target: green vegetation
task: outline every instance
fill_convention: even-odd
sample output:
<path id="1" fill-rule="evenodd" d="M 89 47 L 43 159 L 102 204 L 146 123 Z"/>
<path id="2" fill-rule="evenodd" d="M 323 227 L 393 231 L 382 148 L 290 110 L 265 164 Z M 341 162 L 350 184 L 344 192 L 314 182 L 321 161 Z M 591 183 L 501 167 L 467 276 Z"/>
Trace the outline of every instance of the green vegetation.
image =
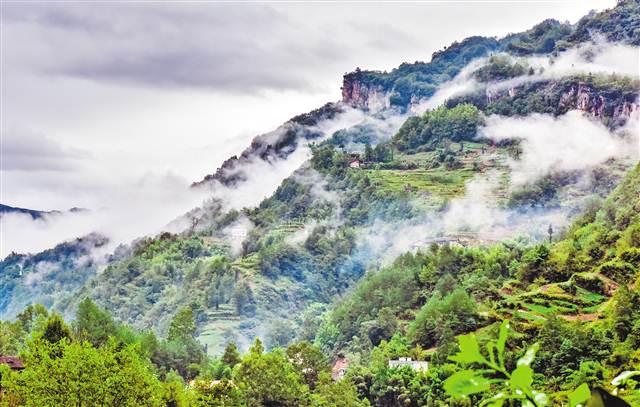
<path id="1" fill-rule="evenodd" d="M 485 82 L 504 80 L 524 75 L 526 73 L 534 74 L 534 72 L 527 67 L 526 63 L 514 62 L 512 60 L 508 55 L 502 54 L 498 54 L 490 57 L 487 63 L 474 72 L 474 76 L 480 81 Z"/>
<path id="2" fill-rule="evenodd" d="M 0 266 L 0 312 L 16 319 L 0 322 L 0 355 L 19 355 L 27 367 L 20 373 L 2 365 L 0 405 L 323 406 L 365 407 L 502 405 L 535 406 L 580 402 L 615 391 L 632 405 L 640 403 L 637 371 L 640 367 L 640 167 L 636 167 L 605 200 L 619 179 L 612 165 L 594 172 L 593 198 L 568 230 L 549 231 L 549 241 L 508 240 L 485 248 L 433 243 L 415 253 L 405 253 L 383 267 L 379 263 L 382 253 L 362 242 L 368 237 L 383 240 L 387 236 L 367 236 L 378 222 L 396 226 L 429 215 L 437 218 L 475 175 L 495 172 L 505 182 L 494 193 L 497 202 L 513 213 L 565 205 L 563 192 L 577 182 L 580 173 L 553 174 L 508 192 L 507 156 L 517 160 L 522 150 L 515 140 L 496 144 L 476 138 L 485 115 L 563 114 L 576 103 L 578 87 L 604 99 L 601 120 L 611 128 L 623 123 L 615 111 L 636 97 L 639 81 L 613 75 L 580 75 L 520 86 L 515 94 L 499 94 L 487 101 L 486 89 L 447 101 L 446 105 L 407 120 L 390 141 L 369 123 L 337 131 L 327 140 L 312 146 L 312 157 L 255 208 L 225 211 L 217 200 L 192 213 L 192 227 L 180 234 L 165 233 L 116 248 L 102 270 L 89 254 L 107 241 L 95 235 L 34 255 L 11 254 Z M 584 40 L 587 31 L 610 33 L 609 37 L 636 41 L 637 4 L 623 1 L 611 12 L 587 16 L 574 28 L 551 20 L 501 40 L 473 37 L 435 54 L 430 63 L 404 64 L 390 73 L 358 71 L 347 76 L 390 91 L 392 105 L 405 107 L 413 100 L 433 94 L 437 85 L 452 78 L 473 58 L 504 50 L 519 55 L 553 51 Z M 497 53 L 474 75 L 486 83 L 531 73 L 527 66 Z M 294 123 L 315 125 L 319 116 L 333 117 L 335 106 L 327 106 L 319 111 L 295 118 Z M 290 128 L 276 145 L 267 147 L 268 154 L 284 152 L 297 138 Z M 389 361 L 407 357 L 429 364 L 427 369 L 389 365 Z M 345 380 L 333 381 L 331 364 L 346 369 Z"/>
<path id="3" fill-rule="evenodd" d="M 575 108 L 578 95 L 578 89 L 581 88 L 595 98 L 600 98 L 603 103 L 601 109 L 603 122 L 611 128 L 622 124 L 613 120 L 616 109 L 625 104 L 635 100 L 637 90 L 640 86 L 638 81 L 627 76 L 613 75 L 581 74 L 566 77 L 556 80 L 536 82 L 519 86 L 513 95 L 505 91 L 499 93 L 490 100 L 486 99 L 487 89 L 480 89 L 474 93 L 450 99 L 444 104 L 448 107 L 454 107 L 460 104 L 472 104 L 487 115 L 496 114 L 507 116 L 521 115 L 523 116 L 532 113 L 544 113 L 556 115 L 560 115 Z"/>
<path id="4" fill-rule="evenodd" d="M 499 47 L 497 39 L 475 36 L 468 38 L 461 42 L 456 42 L 433 54 L 430 62 L 416 62 L 412 64 L 404 63 L 390 72 L 362 71 L 358 69 L 351 73 L 345 75 L 345 81 L 350 82 L 358 81 L 372 87 L 379 87 L 383 90 L 391 93 L 390 101 L 392 105 L 403 107 L 408 105 L 413 97 L 420 99 L 431 96 L 436 90 L 438 85 L 452 79 L 467 64 L 472 60 L 486 55 Z"/>
<path id="5" fill-rule="evenodd" d="M 109 314 L 85 298 L 78 310 L 73 330 L 56 314 L 50 314 L 42 306 L 31 306 L 24 310 L 15 323 L 4 323 L 0 354 L 20 352 L 24 370 L 12 370 L 8 365 L 0 364 L 0 406 L 34 405 L 53 406 L 81 405 L 130 406 L 299 406 L 327 407 L 337 405 L 345 407 L 365 407 L 367 403 L 361 400 L 353 384 L 347 380 L 336 383 L 329 378 L 330 367 L 326 358 L 317 348 L 307 342 L 296 343 L 285 350 L 278 349 L 265 353 L 259 339 L 242 357 L 231 342 L 219 359 L 208 359 L 194 340 L 195 322 L 191 309 L 181 309 L 172 321 L 168 341 L 160 341 L 151 333 L 138 332 L 125 325 L 114 323 Z M 102 339 L 108 330 L 106 340 L 94 343 L 86 339 Z"/>
<path id="6" fill-rule="evenodd" d="M 548 19 L 532 27 L 533 28 L 522 33 L 508 35 L 501 41 L 507 52 L 517 55 L 525 55 L 547 53 L 554 51 L 560 44 L 564 44 L 564 41 L 572 32 L 573 27 L 567 23 L 561 23 L 553 19 Z"/>
<path id="7" fill-rule="evenodd" d="M 498 402 L 492 397 L 539 400 L 533 406 L 546 405 L 546 400 L 575 400 L 574 388 L 587 395 L 584 384 L 593 389 L 600 387 L 613 391 L 611 380 L 622 371 L 635 371 L 640 365 L 640 338 L 633 327 L 640 324 L 638 309 L 640 273 L 638 226 L 640 222 L 640 164 L 627 177 L 601 206 L 583 213 L 562 241 L 530 247 L 512 241 L 484 249 L 455 248 L 434 246 L 426 252 L 403 255 L 391 266 L 364 278 L 352 295 L 339 302 L 325 319 L 316 336 L 316 344 L 327 351 L 346 354 L 361 363 L 352 367 L 349 374 L 356 383 L 368 383 L 361 392 L 375 405 L 390 405 L 376 389 L 392 386 L 403 389 L 392 397 L 401 401 L 410 394 L 415 378 L 392 378 L 386 361 L 399 356 L 411 356 L 432 361 L 427 377 L 435 382 L 422 388 L 422 397 L 435 393 L 439 404 L 453 403 L 448 397 L 472 396 L 475 401 Z M 457 363 L 486 363 L 506 381 L 495 381 L 491 372 L 463 370 L 453 375 L 449 357 Z M 499 344 L 488 342 L 498 328 L 497 321 L 512 319 L 513 341 L 505 345 L 505 324 L 500 329 Z M 488 343 L 489 355 L 475 360 L 455 354 L 477 348 L 475 337 L 480 344 Z M 632 386 L 617 392 L 632 404 L 640 401 L 640 394 Z M 527 357 L 526 348 L 534 343 L 540 344 L 535 359 Z M 526 357 L 528 363 L 515 365 L 508 361 Z M 460 344 L 456 345 L 456 335 L 475 331 L 475 336 L 458 336 Z M 433 348 L 425 355 L 424 348 Z"/>
<path id="8" fill-rule="evenodd" d="M 421 117 L 410 117 L 403 125 L 394 137 L 393 142 L 400 150 L 404 150 L 415 149 L 419 147 L 433 148 L 446 138 L 454 142 L 467 141 L 473 140 L 476 136 L 477 129 L 481 122 L 479 111 L 474 105 L 466 104 L 459 104 L 452 108 L 440 107 L 434 110 L 428 111 Z"/>

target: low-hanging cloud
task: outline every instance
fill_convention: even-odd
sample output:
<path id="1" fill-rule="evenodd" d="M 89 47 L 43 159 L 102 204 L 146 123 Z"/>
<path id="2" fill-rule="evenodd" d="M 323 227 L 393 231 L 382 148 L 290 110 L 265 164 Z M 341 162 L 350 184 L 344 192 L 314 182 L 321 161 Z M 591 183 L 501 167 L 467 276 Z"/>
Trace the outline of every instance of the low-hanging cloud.
<path id="1" fill-rule="evenodd" d="M 372 225 L 361 232 L 358 250 L 362 257 L 374 263 L 388 264 L 400 255 L 409 251 L 424 250 L 432 244 L 492 245 L 502 241 L 519 237 L 535 241 L 546 238 L 548 225 L 552 224 L 555 230 L 560 230 L 570 222 L 570 215 L 581 202 L 572 202 L 568 205 L 551 208 L 525 208 L 509 209 L 503 208 L 498 204 L 496 191 L 500 186 L 500 174 L 496 172 L 476 176 L 466 183 L 465 194 L 451 200 L 441 212 L 423 214 L 407 220 L 388 222 L 377 219 Z"/>
<path id="2" fill-rule="evenodd" d="M 571 111 L 557 118 L 550 115 L 534 114 L 524 117 L 506 117 L 494 115 L 487 118 L 485 126 L 481 128 L 479 134 L 484 137 L 497 141 L 512 139 L 521 139 L 522 155 L 517 159 L 509 159 L 508 164 L 512 169 L 511 177 L 513 185 L 521 185 L 532 181 L 552 172 L 581 170 L 596 166 L 611 158 L 638 157 L 638 139 L 637 134 L 624 137 L 607 129 L 602 123 L 591 118 L 579 111 Z"/>
<path id="3" fill-rule="evenodd" d="M 428 110 L 434 109 L 443 104 L 448 99 L 458 96 L 470 93 L 478 89 L 481 85 L 473 78 L 473 73 L 487 62 L 489 59 L 484 57 L 473 60 L 469 63 L 452 79 L 439 86 L 435 93 L 432 96 L 421 101 L 411 107 L 411 112 L 415 114 L 421 114 Z"/>
<path id="4" fill-rule="evenodd" d="M 510 59 L 511 63 L 519 63 L 528 68 L 532 68 L 534 73 L 486 84 L 479 82 L 475 76 L 475 72 L 490 60 L 486 57 L 475 59 L 466 65 L 454 78 L 438 87 L 437 91 L 430 97 L 422 100 L 411 107 L 412 113 L 419 114 L 442 105 L 447 99 L 472 93 L 482 89 L 486 86 L 486 91 L 490 94 L 531 83 L 557 79 L 571 75 L 584 74 L 624 75 L 636 78 L 640 76 L 640 47 L 619 43 L 611 43 L 597 37 L 593 42 L 588 42 L 559 53 L 555 56 L 538 56 L 518 57 L 505 53 L 497 54 L 502 57 Z"/>
<path id="5" fill-rule="evenodd" d="M 209 186 L 210 193 L 224 202 L 226 209 L 241 209 L 247 207 L 254 207 L 275 191 L 282 181 L 302 165 L 311 156 L 311 143 L 317 143 L 329 137 L 338 130 L 351 127 L 371 120 L 369 115 L 361 110 L 345 107 L 344 111 L 331 119 L 322 120 L 309 130 L 319 133 L 319 137 L 312 140 L 308 140 L 298 137 L 297 143 L 292 147 L 293 151 L 284 159 L 262 159 L 257 155 L 243 162 L 232 171 L 242 173 L 244 180 L 232 186 L 226 186 L 214 181 Z M 278 134 L 274 132 L 270 137 L 278 138 Z"/>
<path id="6" fill-rule="evenodd" d="M 488 89 L 489 93 L 496 92 L 530 83 L 556 79 L 572 75 L 581 74 L 621 75 L 636 78 L 640 77 L 640 47 L 619 43 L 611 43 L 596 37 L 593 42 L 588 42 L 561 52 L 556 56 L 546 56 L 514 57 L 507 54 L 501 54 L 511 59 L 513 63 L 517 62 L 534 70 L 534 75 L 525 75 L 489 84 Z"/>
<path id="7" fill-rule="evenodd" d="M 198 191 L 188 188 L 188 180 L 175 175 L 168 174 L 161 176 L 151 175 L 125 183 L 121 182 L 113 185 L 102 185 L 100 190 L 96 191 L 102 200 L 103 206 L 84 211 L 51 213 L 35 219 L 26 214 L 16 213 L 5 214 L 0 219 L 0 258 L 12 252 L 25 253 L 35 253 L 52 247 L 57 244 L 96 232 L 106 236 L 111 243 L 102 250 L 113 249 L 117 244 L 127 243 L 137 238 L 158 233 L 166 229 L 166 225 L 178 216 L 201 204 L 207 196 L 203 191 Z"/>

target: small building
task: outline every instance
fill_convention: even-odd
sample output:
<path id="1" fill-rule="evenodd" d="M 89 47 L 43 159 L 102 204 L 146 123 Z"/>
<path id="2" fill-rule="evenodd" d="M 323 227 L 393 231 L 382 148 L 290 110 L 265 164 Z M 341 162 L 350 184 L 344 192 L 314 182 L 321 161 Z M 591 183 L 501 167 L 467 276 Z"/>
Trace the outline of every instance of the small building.
<path id="1" fill-rule="evenodd" d="M 10 370 L 18 371 L 23 370 L 25 367 L 23 362 L 20 358 L 11 356 L 4 356 L 0 355 L 0 365 L 4 364 L 9 366 Z M 0 400 L 2 399 L 3 391 L 1 384 L 0 385 Z M 0 378 L 1 380 L 1 373 Z"/>
<path id="2" fill-rule="evenodd" d="M 22 360 L 20 358 L 11 356 L 0 356 L 0 364 L 5 364 L 9 366 L 11 370 L 23 370 L 25 367 Z"/>
<path id="3" fill-rule="evenodd" d="M 359 158 L 355 158 L 350 161 L 349 166 L 351 168 L 360 168 L 361 166 L 361 162 Z"/>
<path id="4" fill-rule="evenodd" d="M 391 368 L 401 368 L 405 366 L 410 366 L 414 371 L 425 372 L 428 370 L 428 361 L 415 361 L 410 358 L 406 357 L 401 357 L 396 360 L 389 360 L 388 366 Z"/>
<path id="5" fill-rule="evenodd" d="M 343 357 L 338 357 L 332 368 L 332 378 L 335 382 L 336 381 L 343 379 L 350 362 L 349 360 Z"/>

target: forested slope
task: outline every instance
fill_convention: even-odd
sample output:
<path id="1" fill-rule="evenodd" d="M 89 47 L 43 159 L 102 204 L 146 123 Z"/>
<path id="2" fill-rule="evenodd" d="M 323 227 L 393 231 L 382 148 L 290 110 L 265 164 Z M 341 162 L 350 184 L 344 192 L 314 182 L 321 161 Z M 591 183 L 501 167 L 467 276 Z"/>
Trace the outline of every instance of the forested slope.
<path id="1" fill-rule="evenodd" d="M 30 371 L 7 386 L 22 400 L 31 400 L 25 390 L 36 375 L 57 375 L 54 355 L 91 359 L 107 370 L 117 368 L 104 360 L 129 360 L 132 372 L 141 372 L 132 394 L 154 389 L 148 405 L 215 402 L 225 405 L 336 405 L 335 393 L 352 405 L 400 406 L 455 405 L 454 395 L 442 384 L 460 368 L 448 359 L 458 351 L 460 336 L 474 332 L 482 344 L 499 335 L 501 322 L 509 320 L 513 333 L 505 355 L 509 369 L 534 341 L 541 347 L 532 364 L 535 385 L 557 403 L 565 402 L 569 391 L 584 383 L 612 390 L 611 379 L 623 371 L 638 369 L 640 226 L 640 172 L 637 149 L 638 77 L 610 70 L 590 72 L 594 60 L 611 50 L 637 53 L 639 3 L 626 0 L 610 11 L 586 16 L 575 26 L 549 21 L 502 39 L 471 37 L 434 54 L 429 63 L 404 64 L 389 73 L 359 71 L 345 76 L 342 101 L 291 120 L 274 132 L 260 137 L 238 157 L 234 157 L 196 187 L 234 188 L 252 178 L 251 165 L 260 160 L 272 164 L 286 159 L 303 144 L 311 149 L 309 160 L 282 181 L 275 192 L 254 207 L 235 209 L 215 197 L 183 218 L 191 225 L 182 232 L 143 237 L 106 255 L 98 249 L 107 244 L 98 235 L 61 245 L 37 255 L 10 255 L 0 264 L 0 313 L 17 321 L 3 322 L 0 353 L 24 352 Z M 388 367 L 388 360 L 404 356 L 431 362 L 427 373 Z M 358 119 L 327 135 L 319 128 L 352 110 L 355 106 Z M 335 383 L 328 379 L 329 363 L 338 360 L 347 367 L 347 380 Z M 567 57 L 575 54 L 582 71 L 552 71 Z M 181 381 L 196 378 L 204 383 L 223 379 L 219 386 L 185 388 Z M 28 306 L 29 298 L 75 321 L 69 328 L 57 315 L 40 306 Z M 495 386 L 472 395 L 471 404 L 498 392 Z M 459 83 L 469 84 L 462 92 L 438 94 Z M 260 338 L 241 359 L 234 346 L 244 351 Z M 635 392 L 622 395 L 638 403 Z"/>

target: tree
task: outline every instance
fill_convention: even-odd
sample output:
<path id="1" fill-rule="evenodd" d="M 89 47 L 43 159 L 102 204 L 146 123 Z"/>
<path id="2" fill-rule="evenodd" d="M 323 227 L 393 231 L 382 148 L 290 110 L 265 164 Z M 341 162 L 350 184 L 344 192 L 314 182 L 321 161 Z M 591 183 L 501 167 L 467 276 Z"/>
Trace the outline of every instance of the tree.
<path id="1" fill-rule="evenodd" d="M 85 298 L 79 305 L 73 325 L 75 336 L 78 340 L 85 340 L 91 342 L 95 347 L 99 347 L 106 343 L 110 336 L 116 336 L 116 326 L 111 316 L 108 312 L 102 310 L 92 302 L 89 298 Z"/>
<path id="2" fill-rule="evenodd" d="M 323 374 L 320 378 L 317 388 L 311 396 L 311 407 L 365 407 L 370 406 L 368 400 L 361 400 L 359 395 L 353 383 L 347 379 L 344 379 L 336 382 L 332 381 L 329 374 Z"/>
<path id="3" fill-rule="evenodd" d="M 308 342 L 304 341 L 289 346 L 286 351 L 286 355 L 298 373 L 302 378 L 303 382 L 313 390 L 321 374 L 330 372 L 330 366 L 327 359 L 320 349 Z"/>
<path id="4" fill-rule="evenodd" d="M 254 315 L 256 310 L 255 301 L 252 290 L 251 289 L 247 282 L 243 280 L 236 284 L 233 295 L 235 303 L 236 311 L 238 315 L 246 315 L 250 316 Z"/>
<path id="5" fill-rule="evenodd" d="M 365 144 L 364 157 L 364 161 L 367 162 L 373 162 L 374 160 L 374 152 L 370 144 L 368 143 Z"/>
<path id="6" fill-rule="evenodd" d="M 245 402 L 248 406 L 297 406 L 304 403 L 308 389 L 303 383 L 300 376 L 281 349 L 277 349 L 268 353 L 262 353 L 263 348 L 261 343 L 257 339 L 249 352 L 243 357 L 242 361 L 234 370 L 234 382 L 237 383 L 244 396 Z"/>
<path id="7" fill-rule="evenodd" d="M 22 341 L 23 341 L 26 334 L 23 329 L 20 321 L 11 322 L 9 321 L 0 321 L 0 355 L 14 355 L 18 353 L 20 349 Z"/>
<path id="8" fill-rule="evenodd" d="M 239 388 L 231 381 L 224 379 L 212 385 L 207 381 L 195 381 L 194 388 L 195 399 L 191 406 L 196 407 L 242 407 L 247 406 L 243 401 L 243 395 Z"/>
<path id="9" fill-rule="evenodd" d="M 29 304 L 21 313 L 17 315 L 17 320 L 20 321 L 23 326 L 24 331 L 28 333 L 32 331 L 33 328 L 37 326 L 39 322 L 45 321 L 49 315 L 48 311 L 44 305 L 40 304 Z"/>
<path id="10" fill-rule="evenodd" d="M 47 320 L 44 327 L 41 337 L 44 340 L 52 344 L 55 344 L 64 339 L 71 340 L 72 338 L 72 334 L 70 329 L 59 314 L 52 314 Z"/>
<path id="11" fill-rule="evenodd" d="M 233 342 L 229 342 L 225 348 L 225 350 L 221 359 L 222 363 L 232 368 L 239 363 L 240 363 L 241 359 L 236 344 Z"/>
<path id="12" fill-rule="evenodd" d="M 417 314 L 415 320 L 410 326 L 409 331 L 409 335 L 414 343 L 418 343 L 424 346 L 431 346 L 439 342 L 444 338 L 448 336 L 449 331 L 457 334 L 470 331 L 476 328 L 477 307 L 474 301 L 462 288 L 458 288 L 451 293 L 443 297 L 438 293 L 434 294 L 430 300 L 425 304 Z"/>
<path id="13" fill-rule="evenodd" d="M 332 352 L 338 344 L 341 336 L 341 332 L 337 325 L 332 322 L 327 318 L 322 324 L 318 330 L 315 339 L 314 344 L 318 347 L 324 352 L 328 354 Z"/>
<path id="14" fill-rule="evenodd" d="M 131 346 L 118 349 L 111 345 L 96 349 L 86 342 L 67 343 L 65 339 L 54 344 L 42 341 L 32 345 L 25 355 L 25 369 L 18 373 L 3 372 L 2 387 L 8 397 L 22 399 L 27 406 L 86 406 L 95 405 L 118 406 L 161 406 L 162 388 L 159 382 L 139 356 L 139 351 Z"/>
<path id="15" fill-rule="evenodd" d="M 196 330 L 195 318 L 192 309 L 189 307 L 184 307 L 176 314 L 171 322 L 167 338 L 170 341 L 179 341 L 194 338 Z"/>
<path id="16" fill-rule="evenodd" d="M 186 391 L 184 382 L 181 376 L 176 371 L 171 371 L 167 374 L 163 383 L 162 383 L 164 390 L 162 397 L 162 402 L 165 407 L 191 407 L 189 393 Z"/>

